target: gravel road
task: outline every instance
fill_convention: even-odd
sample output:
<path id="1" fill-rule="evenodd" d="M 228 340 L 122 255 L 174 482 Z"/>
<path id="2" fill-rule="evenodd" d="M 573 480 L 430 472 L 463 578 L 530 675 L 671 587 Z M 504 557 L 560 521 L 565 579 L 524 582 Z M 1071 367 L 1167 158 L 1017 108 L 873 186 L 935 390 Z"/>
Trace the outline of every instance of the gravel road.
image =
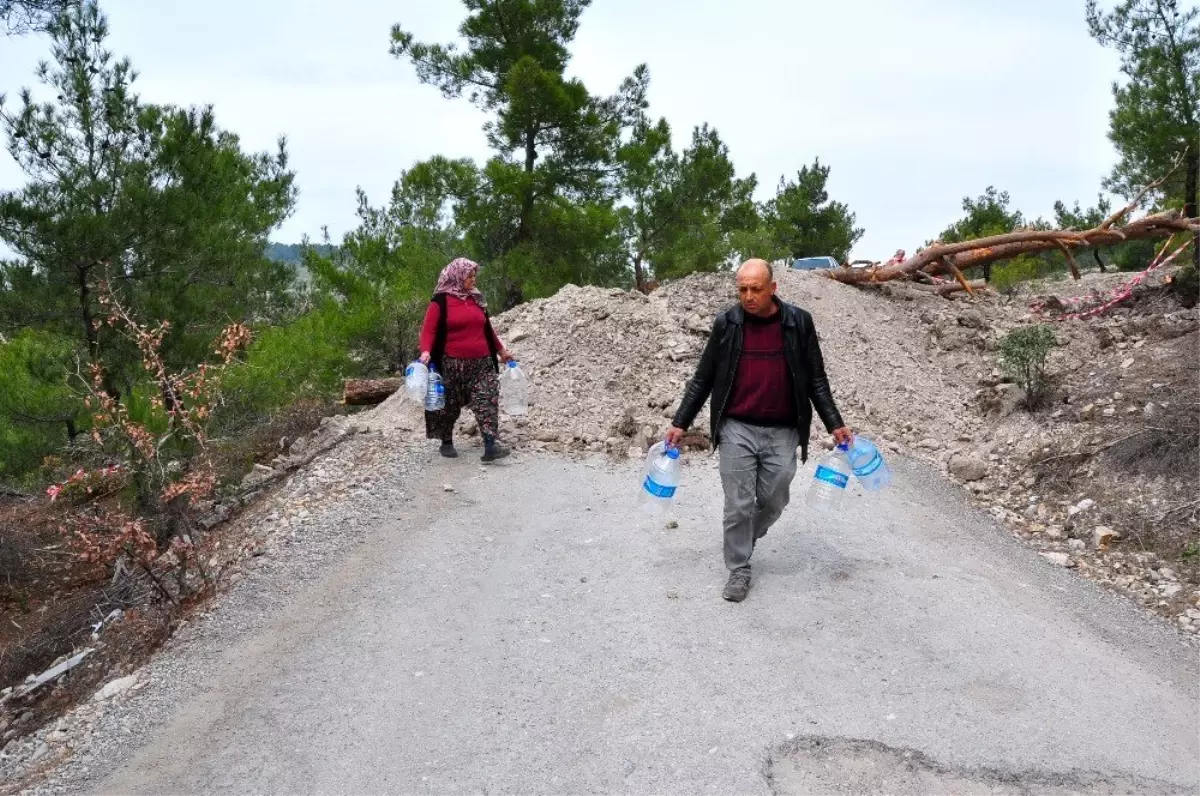
<path id="1" fill-rule="evenodd" d="M 1200 669 L 1194 647 L 1123 599 L 1071 575 L 1021 545 L 926 466 L 898 459 L 896 486 L 880 498 L 855 497 L 843 518 L 823 522 L 804 510 L 802 494 L 758 548 L 752 594 L 741 605 L 723 602 L 716 459 L 695 454 L 686 469 L 674 527 L 632 509 L 637 465 L 517 454 L 503 466 L 481 469 L 473 455 L 427 465 L 410 503 L 379 491 L 354 509 L 367 527 L 354 546 L 333 547 L 309 581 L 268 606 L 235 593 L 147 668 L 147 686 L 98 721 L 88 756 L 40 792 L 169 793 L 255 792 L 802 793 L 867 791 L 1025 793 L 1195 792 L 1200 783 Z M 238 586 L 251 596 L 263 590 L 263 577 Z M 806 487 L 811 461 L 796 480 Z"/>

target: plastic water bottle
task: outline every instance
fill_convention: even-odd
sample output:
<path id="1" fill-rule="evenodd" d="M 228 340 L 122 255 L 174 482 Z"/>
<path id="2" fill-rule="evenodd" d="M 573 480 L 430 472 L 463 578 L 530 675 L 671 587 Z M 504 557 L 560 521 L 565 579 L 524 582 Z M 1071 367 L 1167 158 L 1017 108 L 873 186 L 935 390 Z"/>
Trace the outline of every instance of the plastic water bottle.
<path id="1" fill-rule="evenodd" d="M 847 453 L 847 459 L 855 476 L 866 491 L 877 491 L 886 488 L 891 482 L 891 473 L 878 448 L 872 441 L 865 437 L 856 435 Z"/>
<path id="2" fill-rule="evenodd" d="M 681 471 L 680 453 L 677 447 L 668 447 L 664 442 L 660 442 L 651 447 L 647 455 L 641 493 L 641 502 L 645 505 L 649 505 L 660 511 L 664 511 L 671 505 L 680 481 Z"/>
<path id="3" fill-rule="evenodd" d="M 505 413 L 511 416 L 525 415 L 528 411 L 528 378 L 515 360 L 510 360 L 500 376 L 501 407 Z"/>
<path id="4" fill-rule="evenodd" d="M 405 370 L 405 387 L 407 395 L 416 402 L 423 402 L 426 398 L 428 387 L 428 367 L 418 360 L 409 364 Z"/>
<path id="5" fill-rule="evenodd" d="M 428 373 L 428 385 L 425 397 L 425 410 L 431 412 L 442 410 L 445 406 L 445 386 L 442 378 L 434 367 L 430 367 Z"/>
<path id="6" fill-rule="evenodd" d="M 818 463 L 814 477 L 807 495 L 807 504 L 814 508 L 829 512 L 837 512 L 842 508 L 852 472 L 847 458 L 848 446 L 842 443 L 837 449 L 826 454 Z"/>

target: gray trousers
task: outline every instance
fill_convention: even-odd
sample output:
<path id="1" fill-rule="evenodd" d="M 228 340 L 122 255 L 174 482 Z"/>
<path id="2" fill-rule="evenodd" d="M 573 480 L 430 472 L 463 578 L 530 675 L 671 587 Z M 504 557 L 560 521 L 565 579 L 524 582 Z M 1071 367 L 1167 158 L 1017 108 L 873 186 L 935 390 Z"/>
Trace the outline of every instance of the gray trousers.
<path id="1" fill-rule="evenodd" d="M 749 571 L 751 556 L 757 539 L 762 537 L 781 515 L 790 498 L 790 486 L 797 469 L 797 450 L 800 440 L 799 430 L 792 428 L 772 428 L 749 425 L 732 419 L 722 421 L 719 433 L 720 473 L 725 495 L 724 514 L 724 560 L 729 571 Z"/>

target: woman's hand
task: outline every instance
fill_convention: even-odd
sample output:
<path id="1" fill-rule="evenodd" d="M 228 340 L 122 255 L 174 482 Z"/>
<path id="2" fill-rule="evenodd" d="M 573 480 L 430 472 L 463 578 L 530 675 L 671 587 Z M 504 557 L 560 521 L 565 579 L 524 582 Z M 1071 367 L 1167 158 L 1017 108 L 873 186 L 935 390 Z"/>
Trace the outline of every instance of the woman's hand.
<path id="1" fill-rule="evenodd" d="M 499 352 L 499 356 L 502 363 L 506 364 L 515 359 L 512 355 L 507 349 L 502 347 Z"/>
<path id="2" fill-rule="evenodd" d="M 420 354 L 419 361 L 423 364 L 427 365 L 430 361 L 431 357 L 431 353 L 429 351 L 425 351 Z"/>

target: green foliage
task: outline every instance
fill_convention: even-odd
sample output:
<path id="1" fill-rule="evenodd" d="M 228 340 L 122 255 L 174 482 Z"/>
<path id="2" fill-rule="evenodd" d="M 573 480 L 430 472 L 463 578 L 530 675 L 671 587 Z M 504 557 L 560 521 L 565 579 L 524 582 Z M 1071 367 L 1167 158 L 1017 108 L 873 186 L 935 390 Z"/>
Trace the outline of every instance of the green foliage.
<path id="1" fill-rule="evenodd" d="M 994 265 L 991 283 L 996 290 L 1006 293 L 1011 293 L 1020 284 L 1034 280 L 1044 275 L 1040 268 L 1041 262 L 1035 257 L 1020 257 Z"/>
<path id="2" fill-rule="evenodd" d="M 1187 544 L 1180 557 L 1185 562 L 1195 561 L 1196 559 L 1200 559 L 1200 542 L 1192 541 Z"/>
<path id="3" fill-rule="evenodd" d="M 40 324 L 85 344 L 88 358 L 104 364 L 113 393 L 135 378 L 137 353 L 111 330 L 97 323 L 103 313 L 96 300 L 100 281 L 109 278 L 123 305 L 135 308 L 141 318 L 170 318 L 171 331 L 163 342 L 162 357 L 174 368 L 204 359 L 211 342 L 229 320 L 278 320 L 287 316 L 292 270 L 263 256 L 267 233 L 289 214 L 296 195 L 282 140 L 277 154 L 244 154 L 235 135 L 218 129 L 210 109 L 182 109 L 142 104 L 131 89 L 135 78 L 129 60 L 115 60 L 104 47 L 108 24 L 94 2 L 81 2 L 49 25 L 53 60 L 40 66 L 36 76 L 58 99 L 40 104 L 24 89 L 18 110 L 0 109 L 10 154 L 30 180 L 24 189 L 0 194 L 0 237 L 20 258 L 0 265 L 0 279 L 9 291 L 0 307 L 0 330 Z"/>
<path id="4" fill-rule="evenodd" d="M 1126 241 L 1113 248 L 1109 256 L 1112 263 L 1121 271 L 1140 271 L 1145 269 L 1154 259 L 1162 243 L 1161 241 L 1145 240 Z"/>
<path id="5" fill-rule="evenodd" d="M 1187 167 L 1164 185 L 1157 197 L 1168 206 L 1190 205 L 1189 215 L 1195 216 L 1197 177 L 1200 160 L 1200 7 L 1182 8 L 1179 0 L 1122 0 L 1109 11 L 1102 11 L 1095 0 L 1087 1 L 1088 30 L 1099 43 L 1120 53 L 1123 81 L 1113 83 L 1114 107 L 1110 114 L 1110 137 L 1120 157 L 1105 186 L 1125 197 L 1135 196 L 1144 186 L 1166 175 L 1178 156 L 1188 149 Z"/>
<path id="6" fill-rule="evenodd" d="M 440 269 L 452 258 L 463 255 L 468 245 L 456 219 L 476 194 L 480 176 L 471 161 L 435 157 L 404 172 L 393 188 L 389 205 L 373 207 L 362 190 L 358 195 L 359 227 L 346 234 L 340 244 L 305 245 L 300 260 L 312 277 L 309 311 L 289 324 L 263 330 L 250 346 L 244 362 L 226 374 L 227 417 L 268 412 L 302 399 L 332 397 L 339 392 L 344 379 L 397 370 L 415 354 L 420 325 Z"/>
<path id="7" fill-rule="evenodd" d="M 786 252 L 846 255 L 862 234 L 844 205 L 829 200 L 825 187 L 829 169 L 817 163 L 800 171 L 797 183 L 781 183 L 779 195 L 763 209 L 752 200 L 756 176 L 738 178 L 727 146 L 706 123 L 694 129 L 689 147 L 678 153 L 673 150 L 668 122 L 647 117 L 648 69 L 639 65 L 611 97 L 595 97 L 579 80 L 566 77 L 569 49 L 589 0 L 463 0 L 469 14 L 459 29 L 466 47 L 421 43 L 398 25 L 393 29 L 391 54 L 411 60 L 421 81 L 439 87 L 447 98 L 464 96 L 490 115 L 484 129 L 496 154 L 479 169 L 474 192 L 457 195 L 452 217 L 462 236 L 463 250 L 487 266 L 480 280 L 500 309 L 527 299 L 551 294 L 568 282 L 613 285 L 644 284 L 650 277 L 665 278 L 724 268 L 750 255 L 773 258 Z M 769 223 L 763 223 L 764 209 L 772 213 Z"/>
<path id="8" fill-rule="evenodd" d="M 964 217 L 950 225 L 939 235 L 938 240 L 943 243 L 954 243 L 1013 232 L 1023 228 L 1049 229 L 1050 225 L 1042 219 L 1027 221 L 1020 210 L 1010 209 L 1011 199 L 1007 191 L 999 191 L 993 186 L 989 186 L 978 198 L 964 197 L 962 204 Z M 1068 264 L 1058 251 L 1024 256 L 1014 262 L 997 265 L 989 264 L 982 266 L 984 278 L 990 281 L 999 280 L 998 289 L 1010 289 L 1017 283 L 1065 269 Z M 1003 278 L 993 275 L 993 269 L 1005 271 Z M 1064 214 L 1071 213 L 1060 201 L 1055 210 L 1061 207 Z"/>
<path id="9" fill-rule="evenodd" d="M 1186 308 L 1192 308 L 1200 304 L 1200 272 L 1194 265 L 1189 265 L 1176 272 L 1172 285 L 1172 291 Z"/>
<path id="10" fill-rule="evenodd" d="M 764 224 L 769 233 L 775 252 L 758 256 L 773 257 L 775 253 L 784 254 L 792 258 L 815 256 L 832 256 L 840 262 L 846 262 L 854 245 L 864 234 L 864 230 L 854 226 L 855 216 L 845 204 L 830 200 L 826 187 L 830 171 L 830 166 L 823 166 L 818 157 L 811 167 L 806 166 L 799 171 L 795 183 L 781 179 L 776 196 L 764 208 Z"/>
<path id="11" fill-rule="evenodd" d="M 1055 224 L 1059 229 L 1068 229 L 1081 230 L 1090 229 L 1100 225 L 1110 214 L 1112 210 L 1111 202 L 1101 194 L 1095 206 L 1083 209 L 1077 200 L 1070 209 L 1061 201 L 1057 201 L 1054 206 Z"/>
<path id="12" fill-rule="evenodd" d="M 60 450 L 78 433 L 88 428 L 88 419 L 81 398 L 68 384 L 69 375 L 74 372 L 76 357 L 80 353 L 71 340 L 52 333 L 26 329 L 9 342 L 0 342 L 0 482 L 17 482 L 37 467 L 44 457 Z"/>
<path id="13" fill-rule="evenodd" d="M 1093 228 L 1102 223 L 1112 212 L 1111 203 L 1101 195 L 1094 206 L 1083 208 L 1077 200 L 1070 209 L 1062 200 L 1055 203 L 1053 225 L 1040 218 L 1030 221 L 1019 210 L 1011 208 L 1011 196 L 990 186 L 978 198 L 963 197 L 964 217 L 947 227 L 937 239 L 948 244 L 1027 229 L 1048 229 L 1052 228 L 1081 230 Z M 1068 271 L 1068 261 L 1060 251 L 1051 250 L 983 266 L 985 278 L 989 279 L 997 289 L 1008 292 L 1023 282 L 1061 275 Z M 1121 270 L 1140 270 L 1153 258 L 1156 242 L 1136 240 L 1114 246 L 1102 253 L 1096 249 L 1075 250 L 1077 266 L 1085 270 L 1093 265 L 1103 272 L 1107 267 L 1104 258 Z"/>
<path id="14" fill-rule="evenodd" d="M 945 229 L 937 238 L 944 243 L 953 243 L 1011 232 L 1026 225 L 1023 215 L 1019 210 L 1010 210 L 1011 197 L 1007 191 L 1000 192 L 993 186 L 988 186 L 984 193 L 977 198 L 963 197 L 962 206 L 965 216 Z"/>
<path id="15" fill-rule="evenodd" d="M 276 153 L 244 154 L 236 136 L 217 127 L 210 108 L 191 109 L 143 104 L 132 90 L 135 77 L 131 64 L 104 49 L 109 26 L 94 1 L 75 2 L 47 24 L 52 53 L 35 74 L 50 102 L 35 101 L 32 90 L 21 90 L 16 103 L 0 104 L 0 123 L 7 137 L 7 151 L 28 179 L 24 188 L 0 193 L 0 238 L 17 257 L 0 263 L 0 334 L 12 338 L 4 353 L 16 362 L 1 375 L 8 411 L 0 415 L 5 478 L 28 473 L 42 454 L 57 448 L 89 420 L 65 386 L 67 369 L 101 365 L 105 396 L 120 399 L 122 416 L 154 432 L 168 420 L 153 403 L 163 388 L 148 373 L 132 338 L 108 323 L 108 294 L 146 323 L 170 322 L 156 354 L 168 372 L 181 372 L 211 358 L 213 341 L 231 320 L 275 324 L 294 318 L 294 268 L 264 256 L 268 233 L 290 213 L 296 194 L 282 140 Z M 29 327 L 44 330 L 45 337 L 27 338 Z"/>
<path id="16" fill-rule="evenodd" d="M 325 244 L 312 245 L 307 243 L 287 244 L 273 242 L 266 245 L 265 256 L 269 260 L 286 264 L 289 268 L 296 285 L 295 293 L 301 293 L 301 288 L 306 289 L 311 285 L 312 277 L 303 263 L 304 252 L 310 245 L 313 250 L 324 256 L 330 256 L 333 252 L 333 246 Z"/>
<path id="17" fill-rule="evenodd" d="M 0 0 L 0 35 L 20 35 L 32 32 L 44 32 L 55 17 L 65 12 L 76 0 Z"/>
<path id="18" fill-rule="evenodd" d="M 285 244 L 277 242 L 270 242 L 267 246 L 264 253 L 268 259 L 295 265 L 302 264 L 304 252 L 309 248 L 324 256 L 329 256 L 333 251 L 334 246 L 323 244 L 314 245 L 302 243 L 298 244 Z"/>
<path id="19" fill-rule="evenodd" d="M 628 248 L 636 287 L 642 288 L 651 275 L 652 261 L 657 253 L 667 248 L 674 242 L 675 198 L 672 190 L 678 177 L 679 159 L 672 148 L 670 126 L 664 118 L 652 125 L 644 112 L 633 126 L 629 140 L 617 151 L 622 187 L 628 197 L 628 204 L 618 210 L 623 241 Z"/>
<path id="20" fill-rule="evenodd" d="M 1054 330 L 1049 325 L 1040 324 L 1013 330 L 1001 338 L 999 345 L 1000 363 L 1005 372 L 1025 390 L 1025 407 L 1031 411 L 1040 407 L 1048 399 L 1053 388 L 1053 381 L 1047 371 L 1047 361 L 1050 353 L 1057 342 Z"/>
<path id="21" fill-rule="evenodd" d="M 619 149 L 621 184 L 630 201 L 619 210 L 622 236 L 639 286 L 649 278 L 676 278 L 699 271 L 711 271 L 728 267 L 738 254 L 743 234 L 757 230 L 760 220 L 752 195 L 757 182 L 754 176 L 738 179 L 727 147 L 716 130 L 704 124 L 693 131 L 691 146 L 680 155 L 672 151 L 669 124 L 663 119 L 652 126 L 644 115 L 635 124 L 629 141 Z"/>
<path id="22" fill-rule="evenodd" d="M 363 314 L 348 314 L 337 303 L 325 302 L 286 326 L 267 328 L 256 337 L 247 351 L 243 361 L 230 367 L 225 374 L 222 387 L 223 407 L 216 413 L 219 426 L 238 425 L 246 416 L 260 415 L 307 398 L 329 399 L 337 394 L 344 378 L 360 376 L 364 369 L 351 355 L 351 340 L 374 319 Z"/>
<path id="23" fill-rule="evenodd" d="M 392 54 L 411 60 L 421 81 L 437 86 L 447 98 L 464 95 L 492 116 L 484 127 L 490 144 L 498 152 L 481 170 L 478 195 L 463 203 L 458 216 L 474 256 L 493 267 L 485 281 L 507 307 L 527 297 L 549 294 L 565 283 L 582 279 L 606 285 L 626 279 L 624 258 L 616 256 L 620 222 L 614 207 L 617 189 L 611 175 L 622 130 L 630 127 L 644 107 L 648 73 L 640 66 L 612 98 L 593 96 L 580 80 L 565 77 L 569 48 L 588 0 L 492 0 L 464 0 L 469 14 L 459 29 L 467 44 L 461 52 L 451 45 L 423 44 L 396 25 L 392 33 Z"/>

